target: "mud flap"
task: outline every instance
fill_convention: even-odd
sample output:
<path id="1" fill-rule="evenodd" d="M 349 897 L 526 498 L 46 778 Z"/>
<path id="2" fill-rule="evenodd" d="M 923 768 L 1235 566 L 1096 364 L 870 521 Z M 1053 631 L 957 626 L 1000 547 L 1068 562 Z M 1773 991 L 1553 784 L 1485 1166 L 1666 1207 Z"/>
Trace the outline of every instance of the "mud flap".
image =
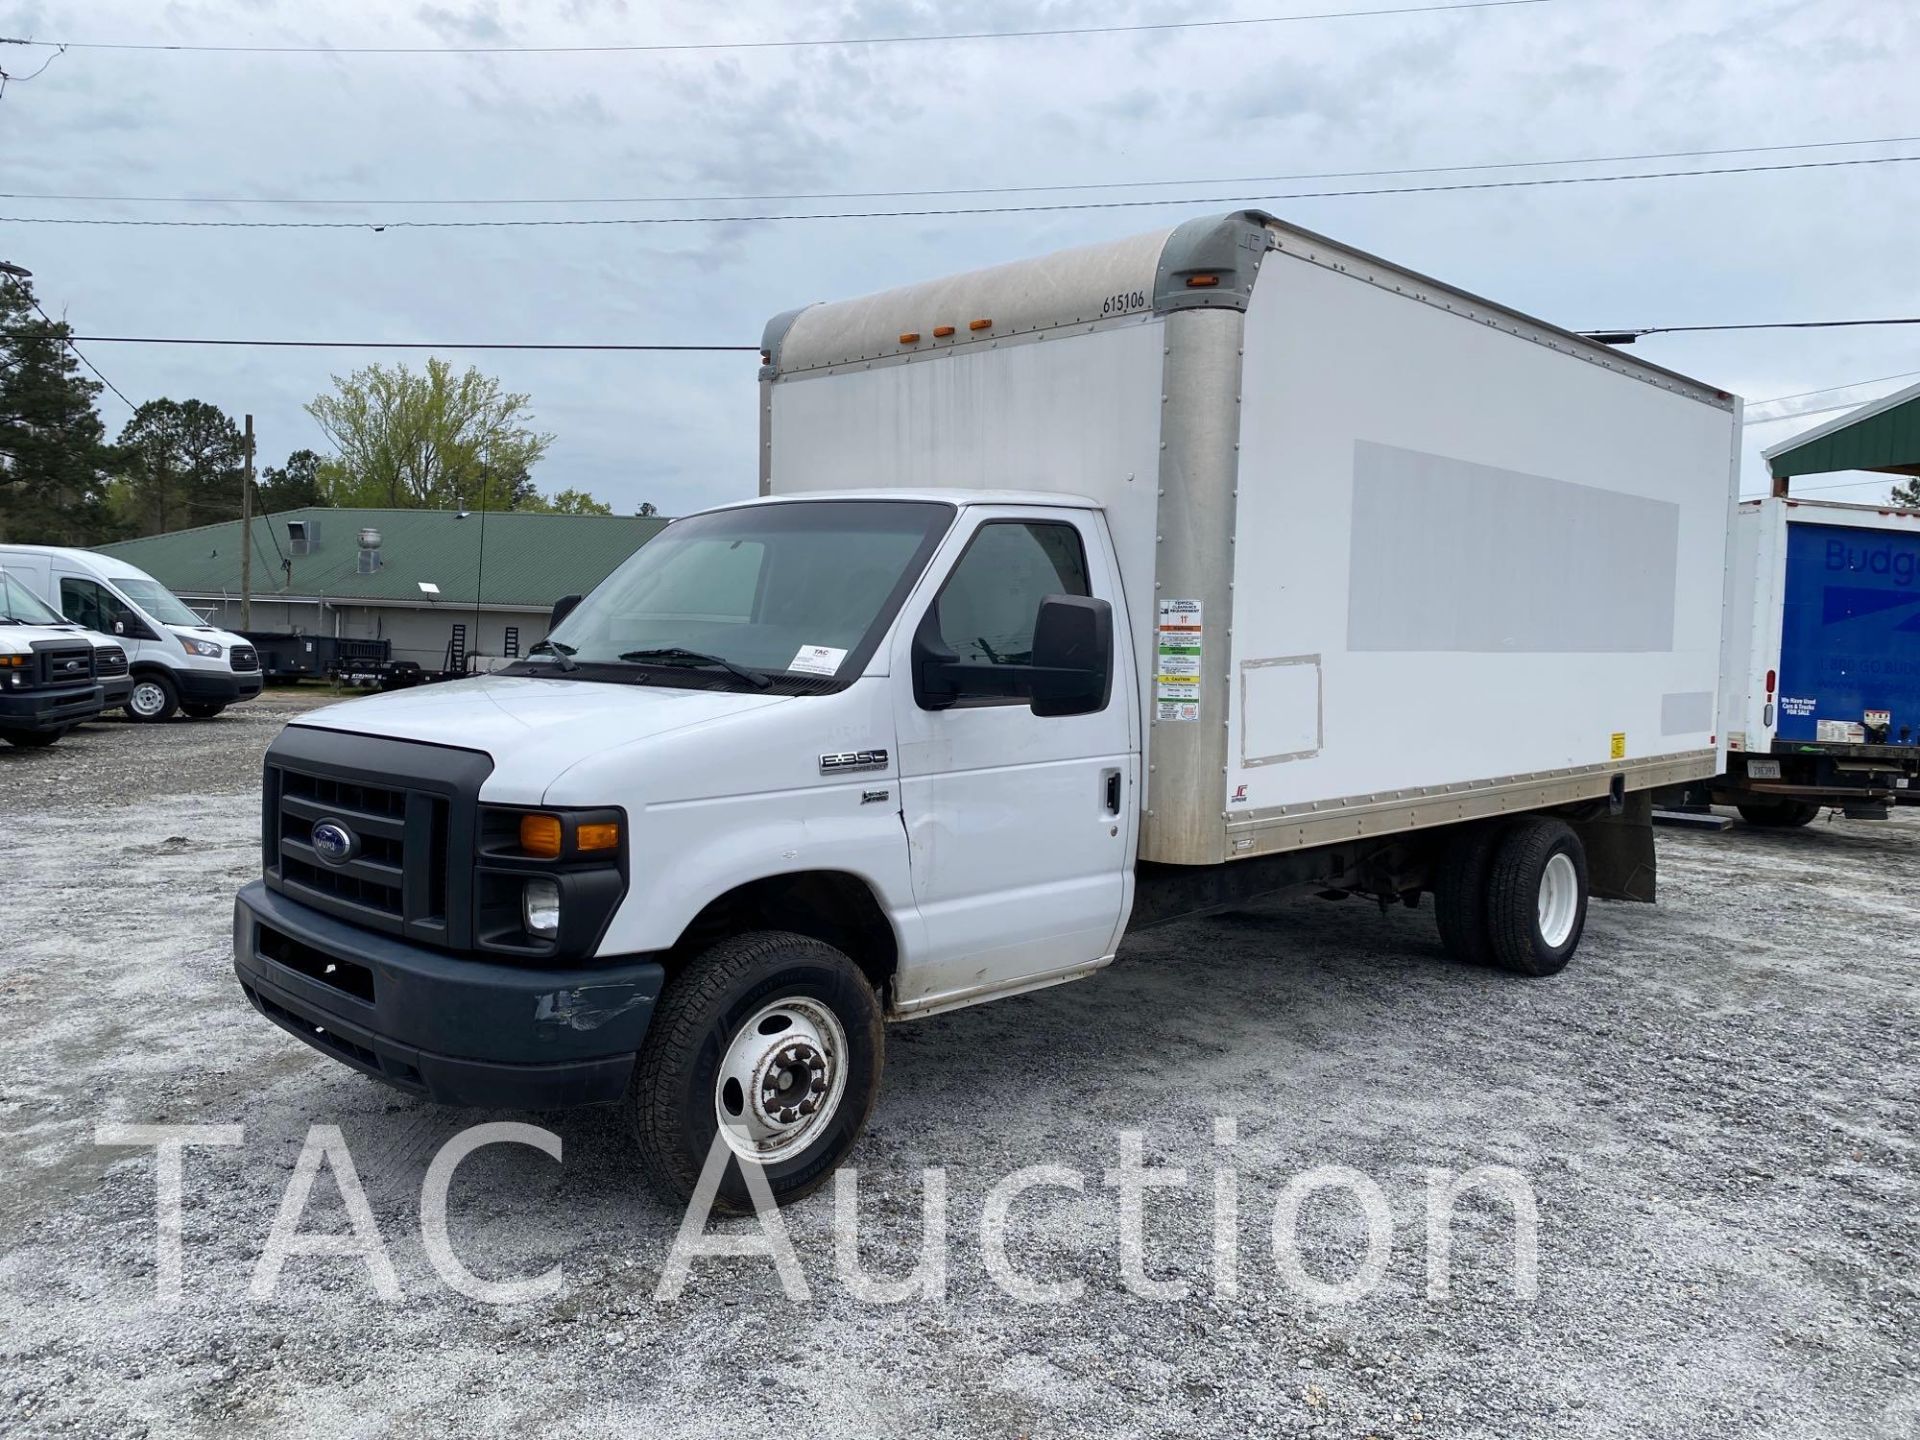
<path id="1" fill-rule="evenodd" d="M 1591 897 L 1652 903 L 1656 897 L 1657 872 L 1652 818 L 1653 802 L 1651 791 L 1639 791 L 1623 796 L 1619 813 L 1605 813 L 1590 819 L 1569 822 L 1586 852 Z"/>

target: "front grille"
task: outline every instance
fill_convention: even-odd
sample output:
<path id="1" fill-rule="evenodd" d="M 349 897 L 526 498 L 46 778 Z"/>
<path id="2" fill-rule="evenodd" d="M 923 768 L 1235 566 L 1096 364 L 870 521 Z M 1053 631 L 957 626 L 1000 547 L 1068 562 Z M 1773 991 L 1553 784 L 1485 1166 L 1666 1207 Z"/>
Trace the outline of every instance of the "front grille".
<path id="1" fill-rule="evenodd" d="M 128 672 L 128 662 L 125 652 L 117 646 L 96 647 L 95 654 L 96 673 L 99 677 L 108 678 L 123 676 Z"/>
<path id="2" fill-rule="evenodd" d="M 235 645 L 230 650 L 230 666 L 233 671 L 240 672 L 257 671 L 260 667 L 257 651 L 251 645 Z"/>
<path id="3" fill-rule="evenodd" d="M 95 683 L 94 650 L 90 644 L 68 645 L 52 644 L 34 646 L 40 662 L 40 682 L 46 688 L 89 687 Z"/>

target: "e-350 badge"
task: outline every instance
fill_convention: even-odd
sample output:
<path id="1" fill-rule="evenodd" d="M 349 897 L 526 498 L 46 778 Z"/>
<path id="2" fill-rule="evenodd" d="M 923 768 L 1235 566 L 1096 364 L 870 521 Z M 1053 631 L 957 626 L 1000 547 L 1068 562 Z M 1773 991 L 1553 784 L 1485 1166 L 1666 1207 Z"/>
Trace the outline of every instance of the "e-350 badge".
<path id="1" fill-rule="evenodd" d="M 885 769 L 889 762 L 888 750 L 883 749 L 822 754 L 819 759 L 820 772 L 824 774 L 842 774 L 852 772 Z"/>

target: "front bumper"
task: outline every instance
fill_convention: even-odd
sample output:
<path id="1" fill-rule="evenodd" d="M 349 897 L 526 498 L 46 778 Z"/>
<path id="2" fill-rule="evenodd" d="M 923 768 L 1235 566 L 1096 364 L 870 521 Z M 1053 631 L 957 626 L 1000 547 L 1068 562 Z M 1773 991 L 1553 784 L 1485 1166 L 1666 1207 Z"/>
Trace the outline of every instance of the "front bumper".
<path id="1" fill-rule="evenodd" d="M 623 1094 L 665 977 L 660 963 L 638 958 L 590 968 L 519 967 L 428 950 L 347 924 L 278 895 L 257 880 L 238 892 L 234 917 L 235 971 L 250 1002 L 273 1022 L 340 1062 L 442 1104 L 493 1108 L 546 1109 L 615 1101 Z"/>
<path id="2" fill-rule="evenodd" d="M 91 718 L 99 713 L 105 705 L 102 687 L 97 684 L 84 689 L 70 688 L 46 691 L 0 692 L 0 730 L 37 732 L 62 728 Z"/>
<path id="3" fill-rule="evenodd" d="M 130 698 L 133 686 L 133 680 L 130 674 L 102 681 L 103 701 L 103 709 L 112 709 L 122 706 Z"/>
<path id="4" fill-rule="evenodd" d="M 168 672 L 180 698 L 188 702 L 230 704 L 257 696 L 263 688 L 263 671 L 237 672 L 183 668 Z"/>

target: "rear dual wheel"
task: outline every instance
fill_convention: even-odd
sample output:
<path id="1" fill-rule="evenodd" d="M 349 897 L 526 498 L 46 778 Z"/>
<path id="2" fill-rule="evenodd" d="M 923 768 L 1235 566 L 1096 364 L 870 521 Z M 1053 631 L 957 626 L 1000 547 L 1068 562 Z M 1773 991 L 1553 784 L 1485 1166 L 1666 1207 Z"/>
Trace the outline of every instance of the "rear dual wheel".
<path id="1" fill-rule="evenodd" d="M 1583 933 L 1589 894 L 1585 852 L 1576 834 L 1564 822 L 1544 816 L 1525 816 L 1507 823 L 1472 827 L 1457 833 L 1443 854 L 1435 881 L 1436 910 L 1443 946 L 1454 959 L 1538 977 L 1556 974 L 1569 963 Z"/>

